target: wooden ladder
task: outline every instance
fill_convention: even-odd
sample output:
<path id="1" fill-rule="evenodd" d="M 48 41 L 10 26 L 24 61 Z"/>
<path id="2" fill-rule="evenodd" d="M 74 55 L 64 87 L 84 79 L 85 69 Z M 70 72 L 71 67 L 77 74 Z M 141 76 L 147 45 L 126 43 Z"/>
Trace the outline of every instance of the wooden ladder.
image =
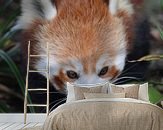
<path id="1" fill-rule="evenodd" d="M 29 40 L 28 47 L 28 56 L 27 67 L 26 82 L 25 94 L 24 105 L 24 122 L 26 125 L 27 117 L 27 107 L 33 106 L 34 107 L 46 107 L 46 112 L 48 116 L 49 113 L 49 72 L 50 74 L 49 67 L 50 69 L 49 60 L 49 46 L 47 42 L 47 44 L 46 55 L 31 55 L 30 52 L 30 42 Z M 42 88 L 29 89 L 28 87 L 28 83 L 29 73 L 36 73 L 34 72 L 39 72 L 46 73 L 47 83 L 47 87 L 46 89 Z M 32 92 L 30 91 L 46 91 L 47 93 L 47 99 L 46 104 L 29 104 L 28 101 L 28 92 Z M 30 61 L 30 57 L 45 57 L 47 58 L 47 62 L 46 69 L 38 70 L 30 70 L 29 67 Z"/>

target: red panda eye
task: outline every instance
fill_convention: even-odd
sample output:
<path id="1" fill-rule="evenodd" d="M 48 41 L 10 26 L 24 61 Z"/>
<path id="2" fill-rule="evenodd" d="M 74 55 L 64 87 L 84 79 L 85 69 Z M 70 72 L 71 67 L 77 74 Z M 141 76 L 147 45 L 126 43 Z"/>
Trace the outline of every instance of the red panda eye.
<path id="1" fill-rule="evenodd" d="M 78 79 L 79 77 L 77 73 L 76 72 L 69 70 L 71 71 L 68 71 L 66 72 L 67 76 L 71 79 Z"/>
<path id="2" fill-rule="evenodd" d="M 104 76 L 108 71 L 108 66 L 107 66 L 103 68 L 102 68 L 99 74 L 97 75 L 100 76 Z"/>

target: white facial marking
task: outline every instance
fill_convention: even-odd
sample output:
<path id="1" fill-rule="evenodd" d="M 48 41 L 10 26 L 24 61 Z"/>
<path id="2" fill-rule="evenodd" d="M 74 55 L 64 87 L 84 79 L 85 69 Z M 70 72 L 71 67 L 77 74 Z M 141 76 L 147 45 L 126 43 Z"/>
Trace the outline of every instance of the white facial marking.
<path id="1" fill-rule="evenodd" d="M 107 54 L 103 54 L 99 59 L 97 62 L 96 67 L 96 73 L 100 73 L 99 72 L 103 67 L 111 65 L 110 63 L 111 59 L 111 57 L 109 60 L 109 55 Z M 106 61 L 107 63 L 105 66 L 103 65 Z"/>
<path id="2" fill-rule="evenodd" d="M 57 61 L 56 62 L 55 58 L 51 58 L 49 59 L 50 69 L 50 76 L 58 75 L 59 71 L 61 67 Z"/>
<path id="3" fill-rule="evenodd" d="M 126 53 L 124 52 L 125 53 L 121 53 L 117 55 L 114 61 L 114 64 L 119 71 L 122 71 L 125 65 L 125 63 Z"/>
<path id="4" fill-rule="evenodd" d="M 96 73 L 94 74 L 88 74 L 90 75 L 86 74 L 82 74 L 80 78 L 73 83 L 80 84 L 93 84 L 104 83 L 108 81 L 110 79 L 104 79 L 100 78 Z"/>
<path id="5" fill-rule="evenodd" d="M 81 73 L 83 71 L 83 67 L 81 63 L 80 60 L 77 59 L 76 58 L 67 59 L 68 62 L 67 65 L 64 66 L 63 67 L 65 71 L 72 70 L 78 73 Z M 72 64 L 74 67 L 71 66 Z M 70 64 L 70 65 L 69 65 Z M 74 68 L 75 67 L 75 68 Z"/>

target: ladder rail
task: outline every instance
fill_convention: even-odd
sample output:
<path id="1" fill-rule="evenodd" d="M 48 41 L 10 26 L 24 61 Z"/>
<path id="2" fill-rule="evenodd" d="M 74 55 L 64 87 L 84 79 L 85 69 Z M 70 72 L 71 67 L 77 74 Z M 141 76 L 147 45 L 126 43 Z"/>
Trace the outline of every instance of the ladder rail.
<path id="1" fill-rule="evenodd" d="M 29 40 L 28 45 L 28 53 L 27 68 L 26 81 L 25 92 L 24 107 L 24 122 L 26 125 L 27 117 L 27 107 L 33 106 L 36 107 L 46 107 L 46 112 L 48 116 L 49 114 L 49 76 L 50 71 L 49 67 L 50 69 L 49 54 L 49 45 L 47 42 L 47 46 L 46 55 L 30 55 L 30 46 L 31 42 Z M 29 74 L 30 72 L 34 73 L 35 72 L 41 72 L 46 73 L 47 83 L 47 87 L 46 89 L 42 88 L 31 89 L 31 87 L 29 90 L 28 86 L 29 82 L 28 84 Z M 46 91 L 47 93 L 47 99 L 46 104 L 28 104 L 28 98 L 27 100 L 28 94 L 28 92 L 32 92 L 35 91 Z M 38 70 L 30 70 L 29 67 L 30 61 L 30 57 L 43 57 L 41 56 L 46 57 L 47 57 L 47 60 L 46 69 Z"/>
<path id="2" fill-rule="evenodd" d="M 50 70 L 49 57 L 49 44 L 47 42 L 47 56 L 48 56 L 47 60 L 47 64 L 46 68 L 48 71 L 49 72 L 45 74 L 47 74 L 47 105 L 46 112 L 48 116 L 49 114 L 49 76 Z"/>
<path id="3" fill-rule="evenodd" d="M 27 63 L 27 68 L 26 77 L 26 81 L 25 94 L 24 108 L 24 122 L 26 125 L 27 111 L 27 103 L 28 89 L 28 84 L 29 70 L 29 66 L 30 58 L 29 60 L 30 50 L 30 40 L 28 43 L 28 56 L 27 60 L 28 58 Z"/>

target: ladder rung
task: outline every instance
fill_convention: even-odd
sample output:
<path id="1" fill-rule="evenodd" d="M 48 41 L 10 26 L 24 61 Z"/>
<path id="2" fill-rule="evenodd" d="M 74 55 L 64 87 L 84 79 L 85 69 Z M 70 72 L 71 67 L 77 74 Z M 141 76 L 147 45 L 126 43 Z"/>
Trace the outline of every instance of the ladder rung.
<path id="1" fill-rule="evenodd" d="M 29 72 L 45 72 L 45 73 L 49 71 L 45 69 L 43 70 L 29 70 Z"/>
<path id="2" fill-rule="evenodd" d="M 44 104 L 27 104 L 27 106 L 31 106 L 38 107 L 46 107 L 48 105 Z"/>
<path id="3" fill-rule="evenodd" d="M 47 91 L 47 89 L 44 89 L 39 88 L 35 89 L 28 89 L 28 91 Z"/>
<path id="4" fill-rule="evenodd" d="M 30 57 L 47 57 L 47 55 L 30 55 Z"/>

